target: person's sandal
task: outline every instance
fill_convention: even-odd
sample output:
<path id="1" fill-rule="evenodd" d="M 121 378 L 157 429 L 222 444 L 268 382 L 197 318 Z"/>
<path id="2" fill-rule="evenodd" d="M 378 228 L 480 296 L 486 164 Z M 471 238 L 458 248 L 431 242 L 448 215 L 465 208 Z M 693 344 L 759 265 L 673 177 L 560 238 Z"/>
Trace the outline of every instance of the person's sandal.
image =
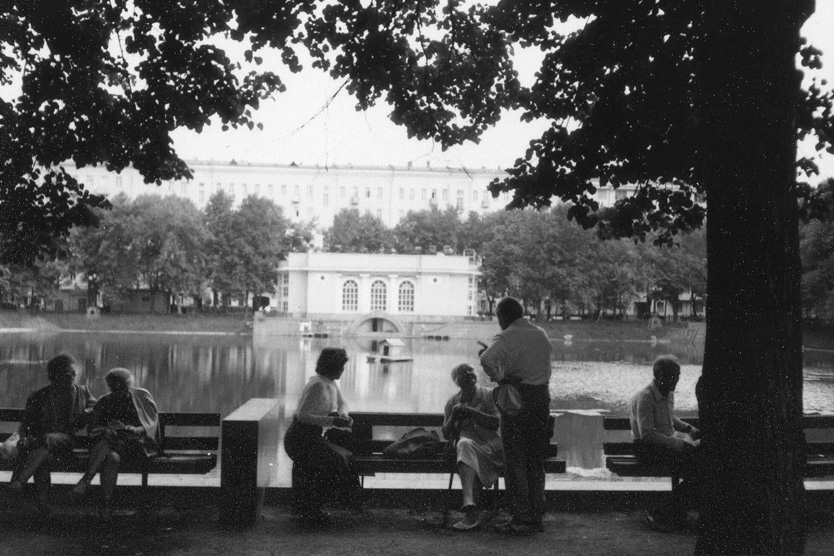
<path id="1" fill-rule="evenodd" d="M 90 480 L 83 476 L 71 491 L 72 496 L 77 499 L 80 499 L 85 497 L 87 493 L 90 486 Z"/>
<path id="2" fill-rule="evenodd" d="M 521 536 L 525 536 L 532 535 L 536 533 L 543 532 L 543 527 L 539 527 L 535 524 L 526 522 L 520 523 L 515 523 L 511 521 L 510 522 L 494 526 L 494 531 L 502 535 Z"/>
<path id="3" fill-rule="evenodd" d="M 658 532 L 663 533 L 668 533 L 672 532 L 673 528 L 668 524 L 658 517 L 654 515 L 651 511 L 646 511 L 643 517 L 644 523 L 651 529 Z"/>
<path id="4" fill-rule="evenodd" d="M 468 506 L 463 509 L 465 516 L 462 520 L 452 526 L 452 529 L 458 531 L 470 531 L 475 530 L 481 525 L 481 514 L 475 505 L 471 506 Z"/>

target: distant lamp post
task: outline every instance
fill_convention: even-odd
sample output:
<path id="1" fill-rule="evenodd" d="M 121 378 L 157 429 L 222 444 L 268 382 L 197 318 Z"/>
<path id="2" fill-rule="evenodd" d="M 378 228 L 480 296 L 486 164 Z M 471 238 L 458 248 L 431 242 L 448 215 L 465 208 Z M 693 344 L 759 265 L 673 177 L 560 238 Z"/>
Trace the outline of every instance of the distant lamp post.
<path id="1" fill-rule="evenodd" d="M 94 272 L 92 272 L 87 274 L 87 303 L 88 307 L 97 307 L 97 274 Z"/>

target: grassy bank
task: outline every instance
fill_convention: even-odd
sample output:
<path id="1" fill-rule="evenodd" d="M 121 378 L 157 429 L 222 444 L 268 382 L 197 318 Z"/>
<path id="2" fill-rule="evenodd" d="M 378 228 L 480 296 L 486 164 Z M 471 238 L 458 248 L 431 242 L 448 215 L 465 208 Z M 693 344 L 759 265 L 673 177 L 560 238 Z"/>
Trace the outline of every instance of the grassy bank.
<path id="1" fill-rule="evenodd" d="M 71 313 L 32 313 L 0 312 L 0 328 L 31 328 L 45 330 L 82 330 L 177 331 L 236 333 L 250 331 L 252 317 L 239 313 L 230 314 L 214 313 L 192 313 L 184 315 L 114 314 L 105 314 L 96 319 L 88 319 L 85 314 Z M 536 323 L 546 329 L 551 338 L 558 339 L 570 335 L 574 340 L 645 341 L 654 336 L 659 339 L 685 340 L 687 323 L 666 324 L 660 329 L 650 330 L 644 321 L 580 321 Z M 818 325 L 804 329 L 804 346 L 808 348 L 834 350 L 834 327 Z M 497 332 L 498 326 L 496 321 L 479 323 Z M 456 325 L 451 324 L 447 327 L 451 329 Z"/>
<path id="2" fill-rule="evenodd" d="M 803 329 L 803 345 L 807 348 L 831 350 L 834 351 L 834 326 L 828 325 L 817 325 L 812 327 L 807 327 Z"/>
<path id="3" fill-rule="evenodd" d="M 681 339 L 685 338 L 686 323 L 667 324 L 660 328 L 651 330 L 645 321 L 601 321 L 582 320 L 562 322 L 536 323 L 545 329 L 551 338 L 562 338 L 567 335 L 571 335 L 574 340 L 646 341 L 653 336 L 659 339 L 674 338 Z"/>
<path id="4" fill-rule="evenodd" d="M 102 314 L 99 318 L 91 319 L 82 314 L 74 313 L 32 313 L 0 312 L 0 328 L 30 328 L 48 330 L 92 330 L 160 331 L 237 332 L 247 330 L 247 322 L 251 324 L 252 316 L 245 317 L 242 313 L 228 314 L 193 313 L 182 315 L 118 314 Z M 546 329 L 551 338 L 562 338 L 569 334 L 576 340 L 648 340 L 652 335 L 659 339 L 682 335 L 687 324 L 671 324 L 656 330 L 649 330 L 645 322 L 633 321 L 570 321 L 560 322 L 536 323 Z M 497 320 L 478 324 L 494 332 L 498 331 Z M 453 330 L 458 327 L 451 322 L 446 328 Z"/>
<path id="5" fill-rule="evenodd" d="M 92 319 L 83 314 L 73 313 L 51 313 L 23 314 L 3 311 L 0 315 L 0 328 L 32 328 L 46 330 L 92 330 L 159 331 L 220 332 L 236 333 L 247 330 L 246 321 L 251 322 L 251 316 L 245 317 L 242 313 L 232 314 L 195 314 L 179 315 L 121 314 L 104 314 L 97 318 Z"/>

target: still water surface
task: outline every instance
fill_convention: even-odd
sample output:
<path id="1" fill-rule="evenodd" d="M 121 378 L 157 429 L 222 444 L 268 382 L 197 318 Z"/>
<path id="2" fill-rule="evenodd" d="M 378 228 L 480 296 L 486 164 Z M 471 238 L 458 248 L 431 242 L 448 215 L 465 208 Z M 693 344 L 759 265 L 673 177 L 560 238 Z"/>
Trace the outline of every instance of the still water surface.
<path id="1" fill-rule="evenodd" d="M 339 386 L 352 411 L 441 412 L 447 399 L 458 390 L 449 377 L 451 368 L 463 361 L 477 367 L 477 345 L 473 340 L 432 341 L 407 339 L 404 351 L 414 357 L 412 362 L 384 365 L 368 361 L 372 345 L 370 339 L 308 339 L 277 337 L 255 341 L 250 336 L 205 336 L 84 332 L 42 335 L 24 334 L 3 334 L 0 344 L 0 407 L 23 407 L 28 394 L 47 383 L 45 365 L 49 358 L 62 351 L 74 354 L 83 365 L 79 380 L 99 396 L 107 392 L 102 375 L 117 365 L 134 371 L 138 385 L 151 390 L 161 411 L 218 412 L 224 417 L 251 398 L 277 398 L 286 429 L 304 385 L 314 373 L 315 361 L 323 346 L 343 346 L 351 357 Z M 629 396 L 651 380 L 650 362 L 661 353 L 674 353 L 682 360 L 682 372 L 675 403 L 680 414 L 693 413 L 697 408 L 694 392 L 703 354 L 693 346 L 639 342 L 556 342 L 551 384 L 552 410 L 558 413 L 556 433 L 561 458 L 566 459 L 570 476 L 609 478 L 602 459 L 601 444 L 603 439 L 600 412 L 626 415 Z M 806 355 L 804 400 L 806 412 L 834 413 L 834 355 L 810 351 Z M 281 449 L 275 486 L 289 485 L 290 463 Z M 489 380 L 481 372 L 478 379 L 485 385 Z"/>

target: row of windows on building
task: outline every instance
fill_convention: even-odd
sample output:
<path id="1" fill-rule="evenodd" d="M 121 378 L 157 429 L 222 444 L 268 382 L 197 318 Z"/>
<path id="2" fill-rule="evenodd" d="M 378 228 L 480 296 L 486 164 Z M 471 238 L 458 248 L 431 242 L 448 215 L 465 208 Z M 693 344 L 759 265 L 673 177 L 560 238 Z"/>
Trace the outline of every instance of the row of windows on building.
<path id="1" fill-rule="evenodd" d="M 264 194 L 269 197 L 273 197 L 277 191 L 284 198 L 291 193 L 294 200 L 300 200 L 302 186 L 298 185 L 289 186 L 285 184 L 278 186 L 271 184 L 265 185 L 262 190 L 261 184 L 255 184 L 250 188 L 249 184 L 241 183 L 239 189 L 234 182 L 225 184 L 217 182 L 213 192 L 224 191 L 233 197 L 239 192 L 245 197 L 251 194 L 258 195 Z M 416 201 L 418 196 L 420 201 L 443 202 L 449 204 L 451 189 L 423 188 L 406 188 L 400 187 L 398 191 L 398 200 L 403 201 Z M 358 187 L 348 188 L 344 186 L 338 186 L 339 197 L 347 198 L 349 192 L 351 201 L 358 204 L 359 198 L 374 199 L 372 188 L 368 187 L 362 189 Z M 167 182 L 167 193 L 172 194 L 179 194 L 183 196 L 188 196 L 191 185 L 186 182 Z M 485 203 L 489 203 L 489 194 L 474 188 L 470 193 L 472 202 L 477 202 L 480 198 Z M 456 189 L 455 194 L 455 203 L 458 208 L 463 208 L 466 194 L 463 189 Z M 198 197 L 201 204 L 206 201 L 207 188 L 205 182 L 198 182 Z M 325 185 L 322 189 L 322 206 L 328 206 L 330 199 L 330 187 Z M 379 186 L 376 190 L 376 199 L 380 200 L 385 198 L 385 188 Z M 313 185 L 306 185 L 306 197 L 312 199 L 315 193 Z M 122 176 L 116 176 L 116 187 L 121 189 L 123 185 Z M 88 187 L 94 183 L 94 176 L 87 174 L 86 179 Z"/>
<path id="2" fill-rule="evenodd" d="M 398 287 L 398 295 L 397 310 L 401 313 L 410 313 L 414 312 L 415 302 L 415 287 L 413 283 L 409 281 L 403 281 Z M 348 280 L 344 282 L 342 289 L 342 312 L 357 312 L 359 309 L 359 287 L 357 282 L 353 280 Z M 387 284 L 379 279 L 371 283 L 370 294 L 370 311 L 388 311 L 387 302 Z"/>

